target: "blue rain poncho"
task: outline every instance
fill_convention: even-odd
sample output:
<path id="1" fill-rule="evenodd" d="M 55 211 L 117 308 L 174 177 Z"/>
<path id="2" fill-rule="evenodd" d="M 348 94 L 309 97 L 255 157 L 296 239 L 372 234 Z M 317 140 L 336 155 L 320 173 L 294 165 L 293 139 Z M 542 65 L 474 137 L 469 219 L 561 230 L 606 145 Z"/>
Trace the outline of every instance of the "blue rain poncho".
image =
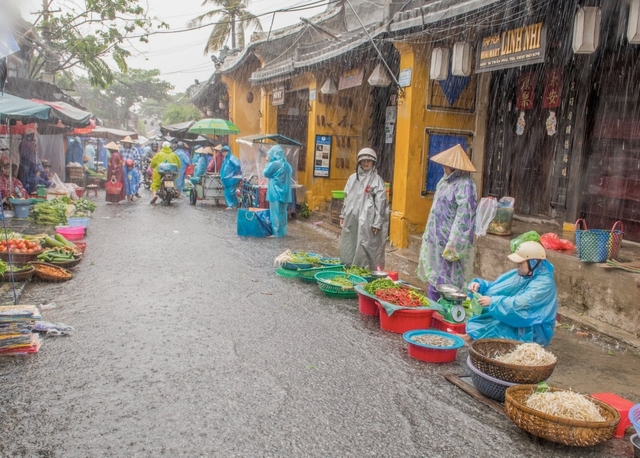
<path id="1" fill-rule="evenodd" d="M 238 206 L 238 200 L 236 194 L 236 187 L 242 176 L 241 173 L 241 164 L 237 157 L 234 156 L 228 146 L 224 146 L 223 148 L 227 153 L 222 162 L 220 170 L 220 176 L 221 182 L 224 188 L 226 206 L 233 208 Z"/>
<path id="2" fill-rule="evenodd" d="M 133 196 L 138 192 L 140 181 L 140 172 L 133 166 L 130 170 L 124 165 L 124 177 L 125 193 L 126 197 Z"/>
<path id="3" fill-rule="evenodd" d="M 266 166 L 263 173 L 265 177 L 269 179 L 266 196 L 266 200 L 269 202 L 271 219 L 273 232 L 274 237 L 281 237 L 285 236 L 287 232 L 288 212 L 288 206 L 292 201 L 292 190 L 291 185 L 292 169 L 286 160 L 281 146 L 275 145 L 268 152 L 269 161 Z"/>
<path id="4" fill-rule="evenodd" d="M 182 192 L 184 187 L 184 179 L 186 167 L 191 164 L 191 161 L 188 154 L 181 148 L 175 149 L 175 154 L 179 157 L 181 164 L 179 171 L 178 176 L 175 181 L 176 186 L 179 191 Z"/>
<path id="5" fill-rule="evenodd" d="M 525 342 L 535 342 L 543 346 L 547 346 L 553 337 L 557 308 L 557 295 L 553 272 L 555 267 L 545 259 L 534 271 L 532 276 L 521 277 L 515 268 L 503 274 L 493 282 L 477 279 L 471 280 L 480 284 L 478 294 L 491 297 L 491 303 L 489 307 L 485 307 L 481 315 L 472 317 L 468 322 L 466 328 L 467 334 L 475 340 L 482 338 L 501 338 L 517 340 Z"/>
<path id="6" fill-rule="evenodd" d="M 385 247 L 389 225 L 389 209 L 384 180 L 377 174 L 375 164 L 370 170 L 366 171 L 358 164 L 356 172 L 349 177 L 344 189 L 345 197 L 340 217 L 343 221 L 340 243 L 340 259 L 343 264 L 350 266 L 354 265 L 372 270 L 383 269 L 385 265 Z M 373 234 L 372 227 L 379 230 L 378 234 Z"/>

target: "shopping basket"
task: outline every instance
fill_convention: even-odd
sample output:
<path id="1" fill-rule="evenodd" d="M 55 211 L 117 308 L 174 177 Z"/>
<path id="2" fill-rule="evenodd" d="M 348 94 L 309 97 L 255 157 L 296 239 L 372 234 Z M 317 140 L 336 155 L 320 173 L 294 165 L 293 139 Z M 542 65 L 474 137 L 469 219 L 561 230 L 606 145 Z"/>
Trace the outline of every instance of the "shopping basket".
<path id="1" fill-rule="evenodd" d="M 621 221 L 617 221 L 613 226 L 611 230 L 593 229 L 588 229 L 585 219 L 578 219 L 575 224 L 575 234 L 578 257 L 583 262 L 596 262 L 600 263 L 604 262 L 608 259 L 616 259 L 618 255 L 624 232 L 624 226 Z M 581 221 L 584 228 L 583 230 L 579 229 Z"/>

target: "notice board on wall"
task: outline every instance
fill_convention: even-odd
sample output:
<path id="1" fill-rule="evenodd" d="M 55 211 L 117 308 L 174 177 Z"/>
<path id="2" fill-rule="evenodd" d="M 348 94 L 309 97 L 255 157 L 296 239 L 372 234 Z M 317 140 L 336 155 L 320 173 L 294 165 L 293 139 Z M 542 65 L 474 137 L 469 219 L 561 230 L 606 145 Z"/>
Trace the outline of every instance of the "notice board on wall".
<path id="1" fill-rule="evenodd" d="M 330 162 L 331 156 L 331 136 L 317 135 L 316 134 L 314 162 L 314 170 L 313 177 L 329 177 Z"/>

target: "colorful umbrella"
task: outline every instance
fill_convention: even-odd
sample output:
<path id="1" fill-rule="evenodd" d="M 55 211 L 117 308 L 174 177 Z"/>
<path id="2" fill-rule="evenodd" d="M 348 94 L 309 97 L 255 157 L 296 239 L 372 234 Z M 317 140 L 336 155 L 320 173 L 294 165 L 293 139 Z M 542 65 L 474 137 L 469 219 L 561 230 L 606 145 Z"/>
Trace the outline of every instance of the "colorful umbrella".
<path id="1" fill-rule="evenodd" d="M 240 131 L 236 125 L 230 121 L 216 118 L 208 118 L 197 121 L 187 132 L 205 135 L 217 135 L 217 136 L 238 134 Z"/>

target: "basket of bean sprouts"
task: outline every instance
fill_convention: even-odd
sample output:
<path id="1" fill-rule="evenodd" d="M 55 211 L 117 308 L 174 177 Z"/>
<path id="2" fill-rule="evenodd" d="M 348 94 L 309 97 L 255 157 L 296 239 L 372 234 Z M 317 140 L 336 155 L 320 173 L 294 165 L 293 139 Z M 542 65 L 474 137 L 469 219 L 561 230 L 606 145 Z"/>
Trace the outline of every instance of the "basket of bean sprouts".
<path id="1" fill-rule="evenodd" d="M 482 372 L 497 379 L 518 384 L 533 384 L 541 382 L 549 378 L 555 368 L 557 360 L 554 355 L 537 344 L 505 339 L 480 339 L 471 343 L 469 347 L 469 355 L 474 366 Z"/>
<path id="2" fill-rule="evenodd" d="M 507 389 L 505 395 L 505 411 L 508 417 L 520 428 L 536 436 L 565 445 L 583 447 L 594 446 L 611 438 L 620 420 L 620 415 L 613 407 L 597 399 L 567 390 L 546 387 L 541 389 L 538 385 L 516 385 Z"/>

